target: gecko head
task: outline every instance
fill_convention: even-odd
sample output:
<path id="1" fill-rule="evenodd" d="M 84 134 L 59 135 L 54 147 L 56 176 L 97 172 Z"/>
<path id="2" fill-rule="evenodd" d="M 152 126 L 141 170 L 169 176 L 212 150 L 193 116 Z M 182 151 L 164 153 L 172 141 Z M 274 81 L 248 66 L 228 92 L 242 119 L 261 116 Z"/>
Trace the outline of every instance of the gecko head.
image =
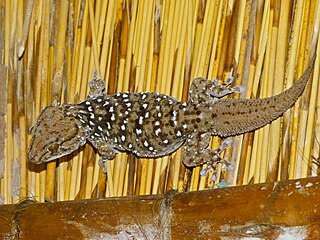
<path id="1" fill-rule="evenodd" d="M 78 119 L 70 114 L 71 105 L 60 105 L 58 106 L 50 106 L 45 108 L 40 114 L 35 125 L 30 129 L 32 137 L 28 151 L 28 160 L 34 163 L 41 164 L 39 163 L 50 161 L 66 155 L 74 151 L 86 143 L 86 139 L 89 135 L 89 131 L 81 123 Z"/>

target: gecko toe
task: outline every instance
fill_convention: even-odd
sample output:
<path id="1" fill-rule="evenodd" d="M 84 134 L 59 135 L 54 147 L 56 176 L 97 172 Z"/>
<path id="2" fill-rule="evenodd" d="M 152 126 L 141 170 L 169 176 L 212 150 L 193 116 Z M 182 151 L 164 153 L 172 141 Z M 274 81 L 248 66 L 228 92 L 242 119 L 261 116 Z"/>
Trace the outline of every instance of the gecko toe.
<path id="1" fill-rule="evenodd" d="M 103 167 L 102 168 L 103 173 L 107 174 L 105 173 L 107 173 L 107 169 L 108 169 L 107 165 L 108 161 L 107 163 L 108 160 L 104 158 L 100 157 L 98 161 L 98 165 Z"/>

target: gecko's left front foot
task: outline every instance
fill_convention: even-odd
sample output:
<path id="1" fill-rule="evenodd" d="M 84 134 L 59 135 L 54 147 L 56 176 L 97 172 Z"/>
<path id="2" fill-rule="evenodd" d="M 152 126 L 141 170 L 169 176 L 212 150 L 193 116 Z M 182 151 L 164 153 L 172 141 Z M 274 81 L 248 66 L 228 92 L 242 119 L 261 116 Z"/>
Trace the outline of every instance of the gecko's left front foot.
<path id="1" fill-rule="evenodd" d="M 207 165 L 200 173 L 201 176 L 206 176 L 211 168 L 213 169 L 213 174 L 211 178 L 212 181 L 216 181 L 217 173 L 217 167 L 219 163 L 222 164 L 222 170 L 228 169 L 230 171 L 234 170 L 234 168 L 231 163 L 223 158 L 221 158 L 220 154 L 224 151 L 230 146 L 232 145 L 233 141 L 231 138 L 228 138 L 224 140 L 218 148 L 210 151 L 210 152 L 212 156 L 210 160 L 206 162 Z"/>
<path id="2" fill-rule="evenodd" d="M 89 83 L 90 92 L 89 93 L 88 98 L 94 98 L 104 96 L 106 93 L 105 85 L 106 85 L 104 80 L 99 78 L 98 77 L 98 72 L 96 69 L 94 72 L 93 78 Z"/>
<path id="3" fill-rule="evenodd" d="M 108 164 L 108 159 L 106 159 L 102 157 L 100 157 L 98 161 L 98 165 L 103 167 L 102 168 L 103 173 L 107 174 L 107 168 L 108 170 L 107 162 Z"/>
<path id="4" fill-rule="evenodd" d="M 116 150 L 108 143 L 101 138 L 99 139 L 92 139 L 90 138 L 88 139 L 98 151 L 100 157 L 98 161 L 99 166 L 102 166 L 102 169 L 104 173 L 107 173 L 107 168 L 108 160 L 110 160 L 114 159 L 118 151 Z"/>

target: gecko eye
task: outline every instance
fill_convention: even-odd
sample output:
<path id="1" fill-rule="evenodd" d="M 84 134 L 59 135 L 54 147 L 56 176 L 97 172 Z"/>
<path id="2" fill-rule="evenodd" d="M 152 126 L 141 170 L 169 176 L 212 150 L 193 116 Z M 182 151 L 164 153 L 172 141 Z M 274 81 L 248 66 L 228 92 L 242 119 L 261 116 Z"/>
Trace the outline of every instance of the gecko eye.
<path id="1" fill-rule="evenodd" d="M 57 152 L 59 148 L 59 144 L 58 143 L 54 143 L 50 145 L 47 149 L 50 153 L 56 153 Z"/>

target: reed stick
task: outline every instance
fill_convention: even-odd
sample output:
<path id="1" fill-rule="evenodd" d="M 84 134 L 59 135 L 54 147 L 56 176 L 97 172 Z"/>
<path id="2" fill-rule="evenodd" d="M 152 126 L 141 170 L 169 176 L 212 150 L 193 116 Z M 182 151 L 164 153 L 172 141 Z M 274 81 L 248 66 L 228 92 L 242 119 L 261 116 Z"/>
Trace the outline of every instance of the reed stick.
<path id="1" fill-rule="evenodd" d="M 290 44 L 289 54 L 287 66 L 286 77 L 286 87 L 287 89 L 293 85 L 294 72 L 298 50 L 299 50 L 298 45 L 301 35 L 300 30 L 303 23 L 302 21 L 303 17 L 303 0 L 295 5 L 295 13 L 293 22 L 293 26 L 291 35 Z M 282 148 L 283 150 L 282 155 L 283 161 L 282 170 L 283 168 L 282 175 L 282 180 L 288 179 L 285 173 L 288 168 L 289 161 L 288 158 L 289 144 L 290 126 L 291 110 L 284 112 L 283 119 L 283 139 L 282 143 L 283 147 Z"/>
<path id="2" fill-rule="evenodd" d="M 288 179 L 292 179 L 294 174 L 296 162 L 297 148 L 297 143 L 299 124 L 299 120 L 301 104 L 301 99 L 299 99 L 296 103 L 294 107 L 292 125 L 291 142 L 291 146 L 289 160 Z M 306 2 L 304 7 L 303 24 L 301 34 L 301 45 L 305 45 L 307 40 L 308 19 L 309 17 L 310 6 L 309 2 Z M 299 51 L 298 56 L 301 56 L 298 58 L 297 67 L 298 65 L 297 75 L 301 75 L 304 69 L 304 57 L 305 49 L 300 47 Z"/>
<path id="3" fill-rule="evenodd" d="M 268 36 L 271 40 L 267 41 L 265 63 L 266 61 L 265 68 L 266 68 L 264 72 L 264 95 L 265 97 L 269 97 L 272 95 L 272 91 L 273 83 L 270 72 L 271 73 L 273 73 L 273 70 L 271 70 L 271 63 L 270 61 L 272 57 L 273 52 L 271 47 L 272 42 L 272 25 L 274 14 L 274 12 L 272 8 L 271 8 L 269 13 L 268 26 L 267 25 L 268 31 Z M 268 147 L 263 147 L 262 150 L 261 162 L 260 177 L 260 182 L 266 182 L 267 178 L 268 164 Z M 269 141 L 270 133 L 270 126 L 266 124 L 263 131 L 262 142 L 261 144 L 265 143 Z"/>
<path id="4" fill-rule="evenodd" d="M 221 53 L 222 49 L 221 45 L 224 34 L 226 19 L 227 1 L 223 0 L 225 1 L 217 1 L 219 2 L 216 17 L 217 18 L 213 21 L 216 22 L 215 27 L 214 35 L 213 36 L 212 47 L 210 56 L 214 56 L 211 59 L 208 71 L 208 78 L 211 79 L 218 76 L 218 68 L 221 58 Z"/>
<path id="5" fill-rule="evenodd" d="M 287 49 L 286 46 L 286 41 L 288 33 L 289 8 L 288 2 L 282 2 L 280 11 L 279 16 L 279 21 L 278 35 L 276 55 L 276 59 L 277 63 L 275 66 L 274 88 L 273 95 L 278 94 L 283 91 L 283 81 L 279 79 L 283 79 L 285 75 L 284 74 L 286 54 L 285 53 Z M 281 119 L 277 119 L 271 124 L 271 128 L 270 132 L 271 134 L 270 139 L 272 139 L 272 145 L 270 145 L 269 158 L 269 163 L 268 178 L 273 181 L 277 180 L 278 172 L 279 162 L 280 145 Z"/>
<path id="6" fill-rule="evenodd" d="M 304 158 L 307 163 L 303 164 L 302 165 L 301 176 L 303 177 L 307 177 L 308 172 L 308 168 L 310 165 L 309 161 L 311 158 L 311 151 L 314 133 L 314 131 L 312 128 L 314 125 L 315 114 L 317 98 L 318 98 L 318 88 L 319 82 L 314 80 L 312 83 L 310 99 L 307 126 L 311 126 L 306 129 L 305 147 L 303 153 Z M 319 79 L 319 58 L 317 58 L 315 64 L 313 76 L 314 79 Z M 317 49 L 317 55 L 320 54 L 320 49 L 319 42 L 318 40 Z"/>
<path id="7" fill-rule="evenodd" d="M 310 164 L 309 162 L 311 158 L 311 154 L 312 142 L 314 138 L 314 130 L 312 129 L 314 126 L 315 115 L 316 105 L 318 97 L 318 87 L 319 83 L 320 82 L 315 79 L 319 79 L 319 57 L 317 57 L 316 61 L 314 66 L 313 79 L 311 87 L 311 91 L 309 103 L 309 108 L 307 125 L 308 127 L 306 130 L 305 146 L 303 154 L 307 162 L 307 164 L 303 164 L 302 167 L 302 177 L 307 177 L 308 172 L 308 168 Z M 310 50 L 315 49 L 315 46 L 317 46 L 316 51 L 317 56 L 320 52 L 319 39 L 318 34 L 319 36 L 319 30 L 312 35 L 311 39 Z M 316 29 L 318 28 L 320 24 L 320 20 L 317 18 L 314 22 L 314 28 Z M 315 11 L 315 16 L 317 16 L 320 12 L 320 5 L 318 2 L 316 10 Z M 311 54 L 313 54 L 312 51 Z"/>
<path id="8" fill-rule="evenodd" d="M 308 118 L 308 113 L 310 102 L 311 88 L 312 84 L 308 83 L 302 97 L 301 112 L 299 122 L 299 130 L 298 135 L 296 155 L 295 169 L 294 178 L 298 178 L 302 176 L 302 172 L 303 166 L 307 163 L 304 155 L 304 150 L 306 135 L 305 129 L 309 126 L 307 126 Z M 316 13 L 316 9 L 315 2 L 310 2 L 310 10 L 308 16 L 308 29 L 313 28 L 314 22 L 314 17 Z M 310 50 L 315 49 L 315 42 L 311 41 L 313 34 L 313 32 L 308 31 L 307 36 L 306 42 L 311 43 L 308 47 Z M 308 59 L 308 55 L 305 51 L 305 59 L 304 66 L 306 66 Z"/>

